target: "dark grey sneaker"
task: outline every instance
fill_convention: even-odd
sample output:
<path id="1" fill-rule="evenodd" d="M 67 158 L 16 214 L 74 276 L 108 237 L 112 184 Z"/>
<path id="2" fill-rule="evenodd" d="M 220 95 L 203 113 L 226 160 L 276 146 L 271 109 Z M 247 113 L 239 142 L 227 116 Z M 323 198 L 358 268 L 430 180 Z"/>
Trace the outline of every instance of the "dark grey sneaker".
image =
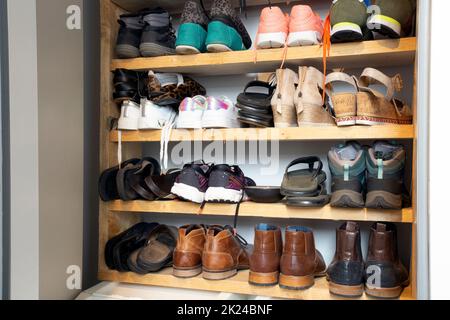
<path id="1" fill-rule="evenodd" d="M 401 145 L 385 142 L 376 142 L 373 147 L 367 151 L 367 188 L 366 207 L 376 209 L 394 209 L 398 210 L 402 208 L 404 199 L 404 172 L 406 157 L 405 148 Z"/>
<path id="2" fill-rule="evenodd" d="M 136 58 L 140 56 L 140 51 L 139 49 L 141 41 L 142 33 L 145 25 L 142 19 L 142 13 L 134 13 L 132 14 L 127 14 L 121 15 L 118 21 L 120 26 L 117 39 L 116 46 L 116 53 L 119 58 Z"/>
<path id="3" fill-rule="evenodd" d="M 169 14 L 166 10 L 159 8 L 145 12 L 142 19 L 145 25 L 142 35 L 140 46 L 140 52 L 143 57 L 151 57 L 175 54 L 175 43 L 176 39 L 175 32 L 172 27 L 171 18 Z"/>

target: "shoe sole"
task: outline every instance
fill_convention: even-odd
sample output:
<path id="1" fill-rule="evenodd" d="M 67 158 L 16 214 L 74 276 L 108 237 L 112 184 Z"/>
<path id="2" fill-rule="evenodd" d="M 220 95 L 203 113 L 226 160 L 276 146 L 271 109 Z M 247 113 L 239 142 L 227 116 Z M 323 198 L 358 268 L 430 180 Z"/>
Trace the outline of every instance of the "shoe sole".
<path id="1" fill-rule="evenodd" d="M 363 33 L 360 26 L 356 24 L 348 22 L 342 22 L 333 26 L 331 33 L 331 41 L 335 43 L 342 42 L 363 41 Z"/>
<path id="2" fill-rule="evenodd" d="M 285 275 L 281 273 L 280 276 L 279 280 L 279 284 L 280 288 L 292 290 L 305 290 L 311 288 L 315 283 L 314 276 L 291 276 Z"/>
<path id="3" fill-rule="evenodd" d="M 256 286 L 265 286 L 263 287 L 270 286 L 274 286 L 278 284 L 279 280 L 279 272 L 265 273 L 259 273 L 250 271 L 249 274 L 249 284 Z"/>
<path id="4" fill-rule="evenodd" d="M 409 120 L 401 121 L 390 119 L 372 117 L 364 116 L 357 116 L 356 119 L 356 124 L 359 125 L 373 126 L 382 125 L 405 125 L 412 124 L 412 119 L 410 122 Z"/>
<path id="5" fill-rule="evenodd" d="M 333 192 L 330 202 L 331 207 L 346 208 L 363 208 L 365 205 L 364 198 L 363 200 L 363 195 L 359 193 L 352 190 L 341 190 Z"/>
<path id="6" fill-rule="evenodd" d="M 208 45 L 207 46 L 207 51 L 211 53 L 232 52 L 230 51 L 234 51 L 227 46 L 222 44 L 210 44 Z"/>
<path id="7" fill-rule="evenodd" d="M 402 206 L 402 195 L 393 194 L 385 191 L 374 191 L 367 193 L 365 206 L 368 208 L 373 209 L 401 210 Z"/>
<path id="8" fill-rule="evenodd" d="M 364 284 L 354 286 L 350 286 L 337 284 L 331 281 L 329 283 L 329 290 L 332 294 L 344 297 L 354 298 L 357 297 L 361 297 L 364 292 Z"/>
<path id="9" fill-rule="evenodd" d="M 290 47 L 307 46 L 318 45 L 321 41 L 321 37 L 319 33 L 315 31 L 305 31 L 301 32 L 293 32 L 289 34 L 287 41 L 287 45 Z"/>
<path id="10" fill-rule="evenodd" d="M 340 117 L 342 118 L 337 117 L 336 119 L 336 123 L 338 127 L 340 127 L 351 126 L 356 125 L 356 116 L 351 116 L 353 117 Z"/>
<path id="11" fill-rule="evenodd" d="M 286 33 L 280 32 L 276 32 L 278 33 L 262 33 L 258 35 L 258 39 L 257 48 L 260 49 L 280 48 L 284 46 L 286 41 L 287 36 Z"/>
<path id="12" fill-rule="evenodd" d="M 212 271 L 205 269 L 203 269 L 203 273 L 202 275 L 204 279 L 209 280 L 224 280 L 232 277 L 236 275 L 238 271 L 237 269 L 234 269 L 226 271 L 221 271 L 215 272 L 217 271 Z"/>
<path id="13" fill-rule="evenodd" d="M 201 203 L 204 201 L 205 197 L 205 193 L 200 192 L 199 190 L 194 187 L 181 183 L 175 183 L 171 190 L 171 193 L 177 196 L 182 199 L 190 201 L 196 203 Z"/>
<path id="14" fill-rule="evenodd" d="M 139 126 L 138 123 L 138 119 L 132 119 L 126 118 L 128 119 L 120 118 L 118 122 L 118 130 L 126 130 L 133 131 L 138 130 Z"/>
<path id="15" fill-rule="evenodd" d="M 369 285 L 365 284 L 365 291 L 367 295 L 375 298 L 388 299 L 396 299 L 400 297 L 403 290 L 403 289 L 409 285 L 409 281 L 404 281 L 406 282 L 401 285 L 396 287 L 390 288 L 381 288 L 373 287 Z"/>
<path id="16" fill-rule="evenodd" d="M 394 19 L 390 17 L 382 15 L 374 15 L 369 18 L 367 24 L 368 28 L 373 31 L 377 32 L 388 37 L 397 39 L 401 37 L 402 28 L 400 23 Z"/>
<path id="17" fill-rule="evenodd" d="M 197 276 L 201 274 L 202 272 L 202 268 L 201 266 L 190 269 L 180 269 L 174 266 L 173 269 L 173 274 L 175 277 L 182 278 L 192 278 Z"/>
<path id="18" fill-rule="evenodd" d="M 141 43 L 140 48 L 140 52 L 143 57 L 153 57 L 169 55 L 174 55 L 176 54 L 176 50 L 171 48 L 166 47 L 153 43 Z"/>
<path id="19" fill-rule="evenodd" d="M 208 202 L 219 202 L 234 203 L 238 203 L 240 202 L 242 198 L 243 192 L 242 190 L 240 191 L 228 189 L 221 187 L 209 187 L 206 192 L 205 195 L 205 201 Z"/>
<path id="20" fill-rule="evenodd" d="M 184 45 L 181 45 L 176 47 L 176 53 L 180 55 L 191 55 L 198 54 L 202 53 L 196 48 L 191 46 Z"/>
<path id="21" fill-rule="evenodd" d="M 116 48 L 116 53 L 119 59 L 129 59 L 136 58 L 140 57 L 140 53 L 139 48 L 134 47 L 130 45 L 123 44 L 121 45 L 117 45 Z"/>
<path id="22" fill-rule="evenodd" d="M 201 129 L 202 127 L 202 123 L 203 111 L 197 111 L 199 110 L 195 111 L 190 111 L 180 112 L 177 122 L 176 126 L 180 129 Z"/>
<path id="23" fill-rule="evenodd" d="M 239 121 L 235 118 L 225 111 L 221 110 L 216 110 L 214 111 L 205 111 L 203 115 L 201 123 L 203 128 L 239 128 L 240 126 Z"/>

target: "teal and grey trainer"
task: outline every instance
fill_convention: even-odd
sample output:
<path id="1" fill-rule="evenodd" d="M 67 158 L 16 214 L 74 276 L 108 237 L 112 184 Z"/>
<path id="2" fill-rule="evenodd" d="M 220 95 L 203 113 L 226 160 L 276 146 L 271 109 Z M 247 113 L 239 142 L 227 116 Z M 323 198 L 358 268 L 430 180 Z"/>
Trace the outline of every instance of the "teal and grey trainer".
<path id="1" fill-rule="evenodd" d="M 181 19 L 181 23 L 178 30 L 178 35 L 176 43 L 176 50 L 177 54 L 187 55 L 188 54 L 194 54 L 206 52 L 206 44 L 205 44 L 207 33 L 207 28 L 209 20 L 202 6 L 196 1 L 186 1 Z"/>
<path id="2" fill-rule="evenodd" d="M 367 6 L 363 0 L 334 0 L 330 12 L 331 34 L 331 41 L 334 43 L 344 42 L 361 41 L 366 37 L 365 33 L 368 15 L 367 12 Z"/>
<path id="3" fill-rule="evenodd" d="M 404 171 L 406 159 L 406 153 L 403 146 L 395 143 L 381 142 L 376 142 L 373 147 L 368 150 L 366 158 L 367 174 L 367 188 L 366 207 L 376 209 L 401 209 L 403 205 L 404 181 Z"/>
<path id="4" fill-rule="evenodd" d="M 208 26 L 208 32 L 206 41 L 207 52 L 219 52 L 236 51 L 250 49 L 252 45 L 252 41 L 242 21 L 232 5 L 231 0 L 214 0 L 210 16 L 211 16 L 211 20 Z"/>
<path id="5" fill-rule="evenodd" d="M 408 35 L 411 31 L 415 15 L 416 7 L 416 0 L 373 0 L 371 10 L 373 13 L 368 20 L 367 26 L 371 30 L 390 37 L 393 38 L 399 38 L 404 35 Z"/>
<path id="6" fill-rule="evenodd" d="M 334 207 L 357 208 L 363 208 L 365 204 L 364 199 L 365 188 L 366 160 L 365 152 L 361 146 L 361 145 L 356 142 L 348 142 L 348 143 L 335 146 L 328 152 L 328 160 L 329 166 L 332 176 L 332 189 L 331 206 Z"/>

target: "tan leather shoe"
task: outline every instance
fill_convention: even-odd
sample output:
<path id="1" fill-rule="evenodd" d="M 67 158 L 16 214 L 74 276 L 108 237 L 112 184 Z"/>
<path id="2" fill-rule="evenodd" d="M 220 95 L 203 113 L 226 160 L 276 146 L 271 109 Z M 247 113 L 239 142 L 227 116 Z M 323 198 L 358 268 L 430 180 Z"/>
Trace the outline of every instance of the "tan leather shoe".
<path id="1" fill-rule="evenodd" d="M 314 236 L 311 229 L 303 227 L 291 226 L 286 229 L 284 250 L 281 258 L 280 267 L 281 272 L 279 286 L 286 289 L 299 290 L 308 289 L 314 285 L 314 277 L 325 276 L 326 266 L 323 258 L 321 254 L 315 247 Z"/>
<path id="2" fill-rule="evenodd" d="M 276 90 L 271 101 L 275 127 L 278 128 L 297 127 L 297 117 L 294 102 L 294 95 L 298 81 L 298 77 L 296 73 L 289 69 L 278 69 L 276 72 L 276 81 L 277 85 Z"/>
<path id="3" fill-rule="evenodd" d="M 174 251 L 173 258 L 173 275 L 177 277 L 186 278 L 194 277 L 202 273 L 202 256 L 206 239 L 206 231 L 204 226 L 198 225 L 188 225 L 180 228 L 178 232 L 179 236 L 178 237 L 177 245 Z"/>
<path id="4" fill-rule="evenodd" d="M 319 89 L 319 88 L 323 89 L 324 76 L 322 72 L 313 67 L 299 67 L 299 84 L 294 95 L 294 100 L 297 116 L 297 122 L 299 127 L 304 126 L 336 126 L 335 122 L 328 110 L 324 108 L 322 94 Z"/>
<path id="5" fill-rule="evenodd" d="M 281 231 L 279 227 L 267 225 L 268 224 L 260 224 L 255 228 L 254 249 L 250 257 L 250 264 L 249 283 L 253 285 L 262 286 L 269 286 L 278 284 L 280 259 L 281 257 L 283 247 Z"/>
<path id="6" fill-rule="evenodd" d="M 233 229 L 230 226 L 222 227 L 215 226 L 208 229 L 205 246 L 202 257 L 203 269 L 203 278 L 210 280 L 221 280 L 229 278 L 237 274 L 237 270 L 249 269 L 249 259 L 251 248 L 243 238 L 238 235 L 234 235 Z"/>
<path id="7" fill-rule="evenodd" d="M 399 100 L 394 99 L 395 92 L 400 92 L 404 86 L 400 75 L 398 74 L 391 78 L 376 69 L 370 68 L 366 68 L 363 72 L 358 82 L 358 86 L 360 91 L 357 95 L 357 112 L 356 123 L 362 125 L 374 125 L 397 124 L 412 124 L 413 120 L 413 114 L 411 108 Z M 386 89 L 386 93 L 384 94 L 370 87 L 372 84 L 383 85 Z"/>

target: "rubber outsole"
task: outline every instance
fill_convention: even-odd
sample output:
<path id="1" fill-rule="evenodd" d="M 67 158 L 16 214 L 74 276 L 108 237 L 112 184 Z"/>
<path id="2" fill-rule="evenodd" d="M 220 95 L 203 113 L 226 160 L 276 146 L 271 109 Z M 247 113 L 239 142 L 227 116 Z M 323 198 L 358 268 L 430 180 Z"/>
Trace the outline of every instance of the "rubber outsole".
<path id="1" fill-rule="evenodd" d="M 176 50 L 172 48 L 162 46 L 158 44 L 152 43 L 141 43 L 140 48 L 140 52 L 143 57 L 152 57 L 170 55 L 174 55 L 176 54 Z"/>
<path id="2" fill-rule="evenodd" d="M 368 208 L 373 209 L 399 210 L 402 209 L 402 195 L 398 195 L 383 191 L 372 191 L 367 194 L 365 206 Z"/>
<path id="3" fill-rule="evenodd" d="M 134 46 L 123 44 L 116 46 L 116 53 L 119 58 L 124 59 L 128 59 L 140 57 L 140 52 L 139 48 L 134 47 Z"/>
<path id="4" fill-rule="evenodd" d="M 365 205 L 364 198 L 363 200 L 363 195 L 354 191 L 350 190 L 340 190 L 334 192 L 331 197 L 330 203 L 331 207 L 348 208 L 363 208 Z"/>

